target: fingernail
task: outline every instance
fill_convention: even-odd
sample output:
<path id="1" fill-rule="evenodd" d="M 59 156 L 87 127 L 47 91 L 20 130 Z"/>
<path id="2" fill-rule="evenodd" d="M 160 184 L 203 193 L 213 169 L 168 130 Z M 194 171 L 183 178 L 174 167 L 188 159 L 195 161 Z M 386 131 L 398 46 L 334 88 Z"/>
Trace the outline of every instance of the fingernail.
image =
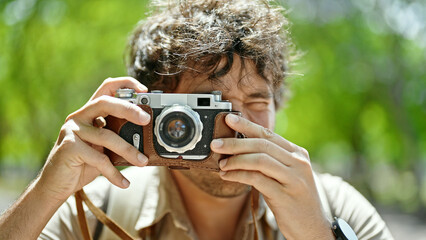
<path id="1" fill-rule="evenodd" d="M 222 159 L 224 160 L 221 160 L 219 164 L 221 169 L 225 167 L 227 163 L 228 160 L 226 159 Z"/>
<path id="2" fill-rule="evenodd" d="M 130 184 L 130 182 L 125 178 L 123 178 L 122 183 L 125 188 L 128 188 Z"/>
<path id="3" fill-rule="evenodd" d="M 137 157 L 138 161 L 143 165 L 145 166 L 148 162 L 148 158 L 144 155 L 140 153 L 137 155 Z"/>
<path id="4" fill-rule="evenodd" d="M 225 171 L 221 171 L 219 172 L 220 176 L 224 176 L 227 172 Z"/>
<path id="5" fill-rule="evenodd" d="M 240 120 L 239 119 L 236 115 L 232 114 L 228 114 L 227 116 L 230 122 L 232 123 L 236 123 Z"/>
<path id="6" fill-rule="evenodd" d="M 215 148 L 219 148 L 223 146 L 223 140 L 219 139 L 216 139 L 212 141 L 212 147 Z"/>
<path id="7" fill-rule="evenodd" d="M 150 121 L 151 116 L 147 113 L 143 111 L 141 112 L 140 113 L 140 117 L 141 121 L 145 124 L 148 124 Z"/>

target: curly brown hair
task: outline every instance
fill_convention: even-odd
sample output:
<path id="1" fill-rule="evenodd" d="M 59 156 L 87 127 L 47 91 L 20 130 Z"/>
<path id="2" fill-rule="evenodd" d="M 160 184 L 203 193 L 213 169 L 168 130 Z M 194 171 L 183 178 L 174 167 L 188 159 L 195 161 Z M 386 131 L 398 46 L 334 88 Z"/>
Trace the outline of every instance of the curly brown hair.
<path id="1" fill-rule="evenodd" d="M 291 43 L 287 29 L 288 21 L 283 15 L 283 9 L 275 5 L 269 5 L 268 1 L 252 0 L 182 0 L 178 1 L 158 0 L 153 3 L 154 9 L 152 15 L 139 23 L 130 38 L 128 49 L 127 65 L 129 74 L 151 89 L 160 89 L 166 92 L 173 92 L 177 85 L 183 72 L 190 70 L 194 71 L 190 64 L 195 62 L 198 71 L 210 74 L 208 80 L 213 81 L 228 73 L 232 66 L 234 53 L 246 60 L 250 60 L 254 62 L 258 74 L 264 78 L 273 88 L 275 105 L 277 109 L 281 106 L 284 86 L 284 79 L 287 74 Z M 225 58 L 226 63 L 218 69 L 219 62 Z"/>

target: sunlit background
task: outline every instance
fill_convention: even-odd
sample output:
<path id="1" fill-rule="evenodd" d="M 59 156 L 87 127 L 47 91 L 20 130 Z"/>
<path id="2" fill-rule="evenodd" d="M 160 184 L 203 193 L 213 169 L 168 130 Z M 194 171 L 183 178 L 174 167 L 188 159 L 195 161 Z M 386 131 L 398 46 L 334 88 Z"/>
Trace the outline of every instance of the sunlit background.
<path id="1" fill-rule="evenodd" d="M 292 76 L 288 79 L 292 97 L 278 115 L 276 131 L 289 140 L 308 149 L 316 170 L 341 176 L 355 186 L 383 213 L 397 239 L 426 239 L 426 231 L 422 230 L 426 224 L 426 19 L 426 0 L 288 0 L 278 2 L 286 7 L 291 23 L 292 38 L 301 57 L 292 67 Z M 147 15 L 147 2 L 134 0 L 119 1 L 23 0 L 7 1 L 1 0 L 0 8 L 0 211 L 4 210 L 19 194 L 37 173 L 43 164 L 67 115 L 82 106 L 104 78 L 127 75 L 122 58 L 128 35 L 138 21 Z M 413 228 L 399 228 L 405 224 Z"/>

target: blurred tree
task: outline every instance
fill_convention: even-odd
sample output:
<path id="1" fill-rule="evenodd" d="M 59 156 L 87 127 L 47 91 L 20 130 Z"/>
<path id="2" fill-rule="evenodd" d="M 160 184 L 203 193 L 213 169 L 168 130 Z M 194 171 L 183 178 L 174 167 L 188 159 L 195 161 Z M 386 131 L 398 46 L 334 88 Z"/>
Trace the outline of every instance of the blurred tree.
<path id="1" fill-rule="evenodd" d="M 425 100 L 426 78 L 424 65 L 426 58 L 425 14 L 426 4 L 419 1 L 411 1 L 407 3 L 400 1 L 347 1 L 323 0 L 315 1 L 300 0 L 288 2 L 292 23 L 292 33 L 298 49 L 306 52 L 293 71 L 305 74 L 303 79 L 296 78 L 291 81 L 294 98 L 288 104 L 288 108 L 280 113 L 280 119 L 286 122 L 276 130 L 282 135 L 309 149 L 313 162 L 320 163 L 324 170 L 345 177 L 369 197 L 388 204 L 398 204 L 407 211 L 414 211 L 426 205 L 425 192 L 425 171 L 426 155 L 424 150 L 426 141 L 424 120 L 426 116 Z M 394 9 L 400 10 L 396 16 Z M 398 26 L 405 26 L 402 30 Z"/>
<path id="2" fill-rule="evenodd" d="M 0 162 L 4 169 L 8 166 L 20 166 L 32 169 L 38 169 L 46 157 L 66 116 L 84 104 L 103 79 L 110 77 L 126 75 L 122 57 L 128 34 L 139 20 L 144 17 L 147 2 L 143 1 L 73 1 L 51 0 L 18 0 L 1 2 L 0 39 L 0 83 L 3 90 L 1 96 L 0 137 Z"/>
<path id="3" fill-rule="evenodd" d="M 414 211 L 426 208 L 426 103 L 426 51 L 425 1 L 379 0 L 355 0 L 349 1 L 327 0 L 289 0 L 280 2 L 290 10 L 288 15 L 293 24 L 291 30 L 297 49 L 304 54 L 292 69 L 296 76 L 289 78 L 293 98 L 287 103 L 287 107 L 278 114 L 276 131 L 291 141 L 308 149 L 312 160 L 321 170 L 342 176 L 351 182 L 368 197 L 383 204 L 396 205 L 407 211 Z M 0 118 L 0 177 L 8 177 L 13 169 L 30 169 L 30 173 L 37 171 L 43 163 L 66 116 L 83 105 L 104 78 L 126 75 L 122 57 L 128 34 L 139 20 L 145 17 L 147 2 L 134 0 L 119 1 L 22 0 L 0 1 Z"/>

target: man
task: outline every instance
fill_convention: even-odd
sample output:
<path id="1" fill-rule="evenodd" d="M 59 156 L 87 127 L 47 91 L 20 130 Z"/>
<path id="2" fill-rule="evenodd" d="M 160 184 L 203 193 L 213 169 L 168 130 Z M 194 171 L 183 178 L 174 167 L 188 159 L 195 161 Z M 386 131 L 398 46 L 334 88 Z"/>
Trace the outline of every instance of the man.
<path id="1" fill-rule="evenodd" d="M 306 150 L 273 133 L 276 111 L 282 102 L 283 80 L 287 72 L 291 44 L 284 28 L 286 21 L 278 8 L 261 1 L 190 1 L 177 4 L 158 2 L 158 11 L 137 27 L 130 40 L 128 70 L 133 77 L 111 78 L 104 81 L 86 105 L 69 115 L 50 154 L 42 171 L 21 197 L 0 219 L 0 239 L 82 239 L 73 194 L 83 187 L 96 206 L 101 208 L 122 227 L 135 237 L 162 239 L 254 239 L 255 235 L 260 239 L 336 239 L 331 228 L 332 217 L 340 217 L 348 222 L 360 239 L 392 239 L 388 229 L 375 210 L 358 192 L 338 178 L 327 175 L 317 175 L 312 171 L 309 156 Z M 232 103 L 233 109 L 242 113 L 242 117 L 226 115 L 226 124 L 231 128 L 246 135 L 246 139 L 226 138 L 213 140 L 210 147 L 212 151 L 231 156 L 221 160 L 219 173 L 195 169 L 185 170 L 169 170 L 163 167 L 145 167 L 149 159 L 110 130 L 93 126 L 93 120 L 98 117 L 115 116 L 143 126 L 154 120 L 140 108 L 128 102 L 113 97 L 116 89 L 131 88 L 139 92 L 160 89 L 166 92 L 185 93 L 202 93 L 221 90 L 224 98 Z M 86 210 L 89 229 L 95 239 L 115 239 L 115 235 Z M 119 172 L 111 163 L 104 149 L 111 150 L 135 166 Z M 252 217 L 249 195 L 253 187 L 261 193 L 256 214 Z M 101 173 L 104 177 L 93 181 Z"/>

